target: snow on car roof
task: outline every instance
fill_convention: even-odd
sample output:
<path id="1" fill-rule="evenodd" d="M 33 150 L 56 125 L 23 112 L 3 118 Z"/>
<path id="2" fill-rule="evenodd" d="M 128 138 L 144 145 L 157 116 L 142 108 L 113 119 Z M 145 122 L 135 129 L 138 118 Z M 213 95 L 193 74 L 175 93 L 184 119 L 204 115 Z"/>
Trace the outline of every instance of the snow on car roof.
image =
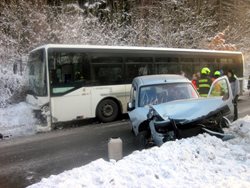
<path id="1" fill-rule="evenodd" d="M 164 74 L 160 75 L 149 75 L 141 76 L 134 78 L 133 82 L 136 83 L 137 83 L 138 86 L 145 85 L 151 85 L 163 83 L 190 83 L 190 81 L 185 77 L 180 75 L 170 74 Z"/>

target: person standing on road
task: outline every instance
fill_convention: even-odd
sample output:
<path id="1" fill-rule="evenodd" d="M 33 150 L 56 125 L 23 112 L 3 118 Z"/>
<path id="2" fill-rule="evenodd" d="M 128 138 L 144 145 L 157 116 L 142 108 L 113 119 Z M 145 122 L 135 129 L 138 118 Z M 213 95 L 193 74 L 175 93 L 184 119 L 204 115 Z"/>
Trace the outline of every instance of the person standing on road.
<path id="1" fill-rule="evenodd" d="M 191 81 L 193 85 L 195 88 L 196 90 L 197 88 L 198 77 L 197 74 L 193 74 L 192 79 Z"/>
<path id="2" fill-rule="evenodd" d="M 238 119 L 238 110 L 237 106 L 239 94 L 240 94 L 240 86 L 239 81 L 237 77 L 232 70 L 229 70 L 227 73 L 227 75 L 229 80 L 233 95 L 234 99 L 233 98 L 234 110 L 234 121 Z"/>
<path id="3" fill-rule="evenodd" d="M 201 75 L 199 79 L 198 78 L 197 88 L 200 95 L 200 96 L 205 97 L 207 97 L 208 93 L 210 89 L 211 85 L 212 82 L 210 76 L 209 78 L 210 73 L 210 69 L 206 67 L 205 67 L 201 69 Z"/>

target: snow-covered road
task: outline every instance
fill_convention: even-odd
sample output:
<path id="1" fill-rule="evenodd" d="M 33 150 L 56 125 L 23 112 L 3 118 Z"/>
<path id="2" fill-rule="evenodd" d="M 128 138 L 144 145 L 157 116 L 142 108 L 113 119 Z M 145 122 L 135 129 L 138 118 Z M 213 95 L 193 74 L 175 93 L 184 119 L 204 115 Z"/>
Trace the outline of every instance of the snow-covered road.
<path id="1" fill-rule="evenodd" d="M 215 137 L 205 134 L 190 138 L 166 143 L 160 147 L 154 147 L 150 149 L 141 151 L 137 151 L 117 162 L 113 161 L 108 162 L 102 159 L 99 159 L 81 167 L 66 171 L 58 175 L 52 175 L 48 178 L 44 178 L 39 183 L 29 186 L 29 188 L 54 187 L 66 188 L 71 187 L 123 187 L 213 187 L 246 187 L 250 187 L 250 115 L 238 120 L 226 131 L 234 134 L 236 138 L 225 142 Z"/>

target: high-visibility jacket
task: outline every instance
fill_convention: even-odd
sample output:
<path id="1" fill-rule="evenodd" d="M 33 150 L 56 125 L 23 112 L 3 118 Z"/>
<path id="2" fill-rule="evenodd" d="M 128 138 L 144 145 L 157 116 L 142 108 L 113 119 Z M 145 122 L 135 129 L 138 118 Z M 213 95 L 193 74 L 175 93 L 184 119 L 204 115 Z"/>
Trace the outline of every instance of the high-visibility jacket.
<path id="1" fill-rule="evenodd" d="M 211 86 L 211 79 L 207 77 L 208 78 L 200 78 L 198 81 L 197 88 L 198 86 L 198 91 L 200 95 L 200 96 L 205 97 L 207 96 Z"/>

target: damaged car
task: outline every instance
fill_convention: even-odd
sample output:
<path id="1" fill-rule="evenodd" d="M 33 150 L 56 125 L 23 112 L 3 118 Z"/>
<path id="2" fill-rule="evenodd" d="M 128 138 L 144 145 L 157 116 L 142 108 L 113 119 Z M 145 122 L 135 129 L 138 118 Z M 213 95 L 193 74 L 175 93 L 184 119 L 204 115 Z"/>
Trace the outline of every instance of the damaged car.
<path id="1" fill-rule="evenodd" d="M 207 97 L 200 97 L 190 80 L 180 75 L 149 75 L 134 78 L 131 88 L 130 99 L 128 106 L 128 112 L 132 127 L 132 130 L 136 136 L 136 141 L 140 149 L 153 145 L 161 146 L 164 142 L 196 135 L 200 133 L 205 132 L 220 137 L 224 137 L 223 130 L 222 128 L 229 125 L 234 116 L 233 96 L 227 76 L 222 76 L 214 81 L 211 86 Z"/>

